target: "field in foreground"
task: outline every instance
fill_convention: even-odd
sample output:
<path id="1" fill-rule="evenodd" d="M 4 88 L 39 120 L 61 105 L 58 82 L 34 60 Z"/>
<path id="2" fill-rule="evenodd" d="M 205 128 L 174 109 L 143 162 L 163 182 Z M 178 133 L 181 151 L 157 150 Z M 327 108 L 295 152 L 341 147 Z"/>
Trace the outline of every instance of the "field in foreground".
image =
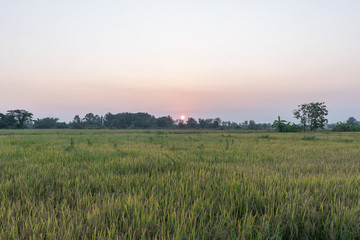
<path id="1" fill-rule="evenodd" d="M 153 239 L 334 239 L 360 239 L 360 133 L 337 133 L 295 134 L 188 131 L 168 131 L 54 130 L 1 130 L 0 135 L 0 239 Z"/>

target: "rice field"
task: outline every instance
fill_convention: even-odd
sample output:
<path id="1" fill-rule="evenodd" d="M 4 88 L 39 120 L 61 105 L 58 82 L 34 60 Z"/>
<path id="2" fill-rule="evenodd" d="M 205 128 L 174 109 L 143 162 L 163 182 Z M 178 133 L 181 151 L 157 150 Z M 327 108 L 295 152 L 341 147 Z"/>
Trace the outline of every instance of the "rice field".
<path id="1" fill-rule="evenodd" d="M 0 130 L 0 239 L 360 239 L 360 133 L 330 133 L 324 132 L 311 134 L 297 133 L 288 134 L 215 131 L 146 130 Z"/>

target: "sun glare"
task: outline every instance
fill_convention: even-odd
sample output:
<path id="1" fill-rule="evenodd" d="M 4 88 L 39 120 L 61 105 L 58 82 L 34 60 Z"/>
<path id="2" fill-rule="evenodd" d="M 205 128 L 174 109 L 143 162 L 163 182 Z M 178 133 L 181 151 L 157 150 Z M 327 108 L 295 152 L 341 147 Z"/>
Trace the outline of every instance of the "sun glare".
<path id="1" fill-rule="evenodd" d="M 183 122 L 185 120 L 185 116 L 183 115 L 181 115 L 180 118 Z"/>

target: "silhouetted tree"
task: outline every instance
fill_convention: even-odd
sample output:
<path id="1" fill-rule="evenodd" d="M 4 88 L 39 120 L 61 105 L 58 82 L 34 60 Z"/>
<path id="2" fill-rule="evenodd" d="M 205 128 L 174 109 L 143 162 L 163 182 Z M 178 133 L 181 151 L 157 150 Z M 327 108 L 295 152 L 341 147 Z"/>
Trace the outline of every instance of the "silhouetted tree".
<path id="1" fill-rule="evenodd" d="M 160 117 L 156 119 L 156 125 L 160 128 L 172 128 L 174 125 L 174 121 L 171 116 L 162 116 L 164 117 Z"/>
<path id="2" fill-rule="evenodd" d="M 7 126 L 7 124 L 5 122 L 6 115 L 5 115 L 1 113 L 0 114 L 0 129 L 8 127 Z"/>
<path id="3" fill-rule="evenodd" d="M 355 118 L 353 117 L 349 117 L 347 121 L 345 122 L 350 125 L 355 125 L 353 126 L 358 125 L 359 125 L 359 124 Z"/>
<path id="4" fill-rule="evenodd" d="M 95 115 L 92 113 L 87 113 L 83 119 L 83 122 L 85 126 L 85 128 L 100 128 L 102 125 L 102 120 L 100 116 L 99 115 Z"/>
<path id="5" fill-rule="evenodd" d="M 15 118 L 15 116 L 7 114 L 6 115 L 1 113 L 0 114 L 0 128 L 17 128 L 17 122 Z"/>
<path id="6" fill-rule="evenodd" d="M 54 118 L 46 117 L 46 118 L 34 120 L 34 128 L 39 129 L 49 129 L 56 128 L 57 121 L 59 120 L 58 118 Z"/>
<path id="7" fill-rule="evenodd" d="M 121 113 L 115 114 L 107 113 L 104 118 L 104 126 L 111 128 L 148 128 L 155 127 L 157 126 L 155 117 L 147 113 Z"/>
<path id="8" fill-rule="evenodd" d="M 190 117 L 189 117 L 186 123 L 187 127 L 190 128 L 196 128 L 198 127 L 198 123 L 197 122 L 194 118 Z"/>
<path id="9" fill-rule="evenodd" d="M 200 128 L 214 128 L 214 127 L 219 125 L 219 123 L 214 124 L 214 119 L 209 118 L 207 119 L 203 119 L 199 118 L 199 120 L 198 120 Z"/>
<path id="10" fill-rule="evenodd" d="M 259 127 L 255 122 L 254 120 L 250 120 L 249 123 L 249 129 L 254 130 L 258 130 L 259 128 Z"/>
<path id="11" fill-rule="evenodd" d="M 73 120 L 70 124 L 70 127 L 74 129 L 83 129 L 85 127 L 84 124 L 79 116 L 80 115 L 76 115 Z"/>
<path id="12" fill-rule="evenodd" d="M 32 120 L 33 114 L 25 110 L 21 110 L 18 109 L 14 110 L 9 110 L 8 109 L 7 114 L 10 118 L 11 119 L 15 119 L 16 121 L 16 126 L 19 128 L 24 128 L 25 123 Z"/>
<path id="13" fill-rule="evenodd" d="M 218 128 L 219 127 L 221 123 L 221 119 L 218 117 L 216 118 L 215 118 L 213 122 L 213 126 L 214 128 Z"/>

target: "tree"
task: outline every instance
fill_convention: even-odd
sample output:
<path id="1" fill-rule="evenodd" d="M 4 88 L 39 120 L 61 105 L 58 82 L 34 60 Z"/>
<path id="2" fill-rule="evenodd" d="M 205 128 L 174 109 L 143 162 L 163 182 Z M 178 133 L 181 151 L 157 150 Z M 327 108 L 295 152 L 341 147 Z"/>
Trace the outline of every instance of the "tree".
<path id="1" fill-rule="evenodd" d="M 272 127 L 276 128 L 276 131 L 280 132 L 284 132 L 285 130 L 286 125 L 286 121 L 285 120 L 281 120 L 280 117 L 281 116 L 278 116 L 278 120 L 275 120 L 272 126 Z"/>
<path id="2" fill-rule="evenodd" d="M 28 121 L 31 121 L 33 116 L 33 114 L 25 110 L 21 110 L 17 109 L 15 110 L 9 110 L 8 109 L 7 114 L 10 118 L 14 118 L 16 120 L 16 124 L 18 128 L 24 128 L 24 124 Z"/>
<path id="3" fill-rule="evenodd" d="M 0 129 L 8 127 L 7 126 L 6 122 L 5 124 L 6 115 L 5 115 L 1 113 L 0 114 Z"/>
<path id="4" fill-rule="evenodd" d="M 259 127 L 254 120 L 251 120 L 250 119 L 248 128 L 252 130 L 258 130 L 259 128 Z"/>
<path id="5" fill-rule="evenodd" d="M 55 128 L 58 129 L 64 129 L 69 128 L 68 124 L 65 122 L 56 122 Z"/>
<path id="6" fill-rule="evenodd" d="M 214 124 L 214 119 L 209 118 L 207 119 L 203 119 L 199 118 L 199 120 L 198 120 L 200 128 L 206 128 L 206 129 L 210 128 L 214 128 L 216 124 L 215 122 Z"/>
<path id="7" fill-rule="evenodd" d="M 98 115 L 94 115 L 93 113 L 90 113 L 86 114 L 82 121 L 86 127 L 87 128 L 100 128 L 102 124 L 102 121 L 100 116 Z"/>
<path id="8" fill-rule="evenodd" d="M 296 108 L 293 112 L 295 118 L 300 119 L 300 121 L 303 126 L 303 130 L 305 131 L 308 123 L 310 130 L 311 131 L 315 131 L 319 128 L 324 128 L 325 124 L 329 121 L 324 117 L 328 115 L 328 111 L 324 102 L 310 102 L 312 103 L 307 103 L 299 105 L 297 110 Z"/>
<path id="9" fill-rule="evenodd" d="M 70 122 L 71 128 L 76 129 L 82 129 L 84 128 L 84 124 L 79 116 L 80 115 L 76 115 L 71 123 Z"/>
<path id="10" fill-rule="evenodd" d="M 347 124 L 357 126 L 355 125 L 359 125 L 359 124 L 355 118 L 353 117 L 349 117 L 349 118 L 346 122 Z"/>
<path id="11" fill-rule="evenodd" d="M 306 129 L 306 125 L 308 120 L 308 109 L 307 104 L 301 104 L 303 105 L 298 105 L 299 108 L 298 109 L 293 111 L 294 116 L 296 119 L 300 119 L 300 122 L 303 127 L 303 129 L 304 133 Z"/>
<path id="12" fill-rule="evenodd" d="M 5 114 L 7 115 L 0 113 L 0 129 L 3 128 L 17 128 L 17 122 L 14 116 L 13 115 Z"/>
<path id="13" fill-rule="evenodd" d="M 56 128 L 57 121 L 60 119 L 56 118 L 50 118 L 48 117 L 46 118 L 34 120 L 34 128 L 39 129 L 49 129 Z"/>
<path id="14" fill-rule="evenodd" d="M 221 119 L 218 117 L 216 118 L 215 118 L 213 122 L 213 126 L 214 128 L 218 128 L 221 123 Z"/>
<path id="15" fill-rule="evenodd" d="M 174 126 L 174 121 L 171 116 L 162 116 L 164 117 L 160 117 L 156 119 L 156 125 L 160 128 L 170 128 Z"/>
<path id="16" fill-rule="evenodd" d="M 187 127 L 190 128 L 196 128 L 198 127 L 198 123 L 197 122 L 194 118 L 191 117 L 190 116 L 186 122 Z"/>
<path id="17" fill-rule="evenodd" d="M 177 119 L 178 127 L 179 128 L 185 128 L 185 124 L 184 120 L 180 119 L 178 121 Z"/>

